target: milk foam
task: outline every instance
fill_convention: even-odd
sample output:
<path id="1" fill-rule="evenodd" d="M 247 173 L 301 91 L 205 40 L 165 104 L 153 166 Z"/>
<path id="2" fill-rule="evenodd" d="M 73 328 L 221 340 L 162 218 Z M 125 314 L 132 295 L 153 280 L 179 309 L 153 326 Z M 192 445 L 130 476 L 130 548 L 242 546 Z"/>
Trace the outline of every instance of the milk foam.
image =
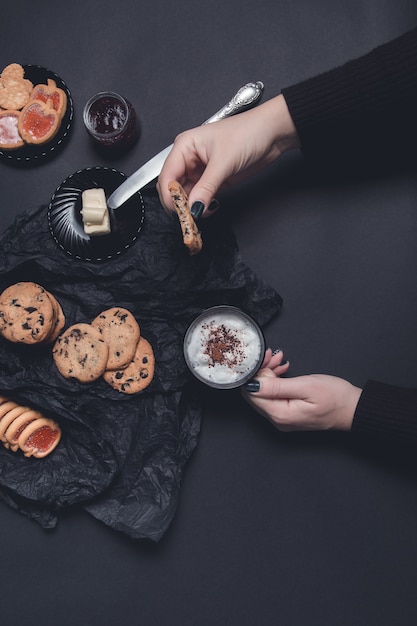
<path id="1" fill-rule="evenodd" d="M 238 382 L 249 375 L 259 364 L 263 344 L 258 329 L 250 320 L 236 312 L 225 311 L 213 313 L 209 312 L 189 331 L 185 347 L 190 366 L 200 378 L 222 386 Z"/>

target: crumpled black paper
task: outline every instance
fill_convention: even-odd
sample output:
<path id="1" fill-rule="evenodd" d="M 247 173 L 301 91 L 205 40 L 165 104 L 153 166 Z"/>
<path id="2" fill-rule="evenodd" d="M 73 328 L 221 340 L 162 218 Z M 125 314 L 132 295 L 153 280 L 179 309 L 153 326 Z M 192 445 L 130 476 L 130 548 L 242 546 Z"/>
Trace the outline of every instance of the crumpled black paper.
<path id="1" fill-rule="evenodd" d="M 176 508 L 182 474 L 187 460 L 197 444 L 203 409 L 193 392 L 197 384 L 187 369 L 182 352 L 183 337 L 190 322 L 208 306 L 230 304 L 241 307 L 254 317 L 261 326 L 280 310 L 281 298 L 273 289 L 265 285 L 241 260 L 233 233 L 220 214 L 201 223 L 204 246 L 200 255 L 190 256 L 182 241 L 178 220 L 163 211 L 155 189 L 144 192 L 146 212 L 144 227 L 137 242 L 122 257 L 102 263 L 79 262 L 59 248 L 49 232 L 46 206 L 21 214 L 0 239 L 0 290 L 19 280 L 37 282 L 53 293 L 62 305 L 68 326 L 77 322 L 90 322 L 100 311 L 113 306 L 125 307 L 133 312 L 140 325 L 142 335 L 150 341 L 154 349 L 156 362 L 155 376 L 150 386 L 140 394 L 128 396 L 114 390 L 102 380 L 87 385 L 63 378 L 54 365 L 50 346 L 16 345 L 0 339 L 0 393 L 39 410 L 59 422 L 63 433 L 61 442 L 55 451 L 44 459 L 26 458 L 20 452 L 14 453 L 0 446 L 0 498 L 46 528 L 55 528 L 60 511 L 77 504 L 104 523 L 134 538 L 160 539 L 170 524 Z"/>

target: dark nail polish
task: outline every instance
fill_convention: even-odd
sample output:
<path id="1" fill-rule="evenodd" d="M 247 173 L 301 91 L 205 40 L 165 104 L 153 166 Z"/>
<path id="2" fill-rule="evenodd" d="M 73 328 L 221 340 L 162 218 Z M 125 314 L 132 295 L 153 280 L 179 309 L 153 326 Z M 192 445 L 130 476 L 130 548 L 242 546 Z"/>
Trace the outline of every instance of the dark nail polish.
<path id="1" fill-rule="evenodd" d="M 280 366 L 286 365 L 288 362 L 288 360 L 283 360 L 280 364 Z"/>
<path id="2" fill-rule="evenodd" d="M 195 219 L 198 219 L 202 214 L 204 210 L 204 204 L 200 201 L 195 201 L 191 207 L 191 213 Z"/>
<path id="3" fill-rule="evenodd" d="M 259 381 L 255 380 L 250 380 L 252 381 L 248 381 L 244 386 L 245 391 L 249 392 L 250 393 L 255 393 L 259 391 L 260 389 L 260 385 Z"/>

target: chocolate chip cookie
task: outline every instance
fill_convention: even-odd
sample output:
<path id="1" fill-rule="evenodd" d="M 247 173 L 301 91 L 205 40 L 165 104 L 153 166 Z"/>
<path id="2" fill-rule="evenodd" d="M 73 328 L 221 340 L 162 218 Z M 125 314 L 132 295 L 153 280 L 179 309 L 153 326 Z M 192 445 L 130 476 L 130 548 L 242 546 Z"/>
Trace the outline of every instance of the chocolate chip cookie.
<path id="1" fill-rule="evenodd" d="M 45 340 L 53 328 L 55 319 L 55 313 L 53 304 L 46 290 L 35 282 L 18 282 L 5 289 L 0 296 L 0 334 L 10 341 L 19 343 L 34 344 Z"/>
<path id="2" fill-rule="evenodd" d="M 79 323 L 71 326 L 59 336 L 54 345 L 52 352 L 54 361 L 60 373 L 66 378 L 73 378 L 83 383 L 91 382 L 96 380 L 102 375 L 106 368 L 109 350 L 107 343 L 103 339 L 98 329 L 86 323 Z"/>
<path id="3" fill-rule="evenodd" d="M 100 332 L 102 337 L 109 347 L 109 355 L 106 370 L 124 369 L 133 359 L 140 336 L 140 328 L 138 323 L 133 315 L 129 310 L 119 307 L 113 307 L 99 314 L 90 324 Z"/>
<path id="4" fill-rule="evenodd" d="M 151 382 L 154 376 L 155 360 L 152 347 L 148 341 L 141 336 L 138 343 L 134 357 L 130 364 L 124 369 L 112 371 L 105 371 L 103 377 L 106 382 L 119 392 L 127 394 L 135 394 L 145 389 Z"/>

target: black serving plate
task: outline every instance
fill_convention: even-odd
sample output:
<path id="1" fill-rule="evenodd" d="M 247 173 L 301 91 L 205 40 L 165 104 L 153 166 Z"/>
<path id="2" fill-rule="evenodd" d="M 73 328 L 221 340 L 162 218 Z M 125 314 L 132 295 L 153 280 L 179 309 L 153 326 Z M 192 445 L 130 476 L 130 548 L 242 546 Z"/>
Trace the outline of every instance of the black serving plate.
<path id="1" fill-rule="evenodd" d="M 16 163 L 31 163 L 52 156 L 60 148 L 67 138 L 69 134 L 74 114 L 74 109 L 72 97 L 69 89 L 65 82 L 54 72 L 42 66 L 29 64 L 21 66 L 25 69 L 25 78 L 29 79 L 34 85 L 41 84 L 47 84 L 48 78 L 54 80 L 57 86 L 65 91 L 67 98 L 67 108 L 57 132 L 51 140 L 43 144 L 26 144 L 20 148 L 10 150 L 0 149 L 0 157 Z"/>
<path id="2" fill-rule="evenodd" d="M 94 188 L 103 188 L 107 197 L 126 179 L 126 175 L 112 168 L 104 167 L 90 167 L 76 172 L 63 181 L 52 196 L 48 210 L 48 219 L 50 232 L 60 248 L 68 254 L 79 260 L 90 262 L 102 262 L 117 258 L 131 248 L 136 241 L 142 228 L 145 216 L 145 208 L 142 196 L 138 191 L 129 200 L 116 210 L 109 209 L 111 228 L 111 232 L 106 235 L 89 236 L 85 233 L 81 214 L 82 204 L 82 192 L 87 189 Z"/>

